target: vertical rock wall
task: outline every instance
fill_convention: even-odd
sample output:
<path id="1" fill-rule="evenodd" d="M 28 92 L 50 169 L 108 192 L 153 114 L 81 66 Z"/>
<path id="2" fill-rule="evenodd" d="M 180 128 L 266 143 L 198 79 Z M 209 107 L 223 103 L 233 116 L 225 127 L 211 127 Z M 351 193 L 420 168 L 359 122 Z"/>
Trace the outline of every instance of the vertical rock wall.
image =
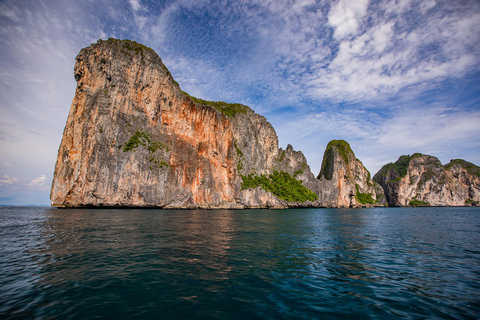
<path id="1" fill-rule="evenodd" d="M 355 156 L 349 144 L 343 140 L 332 140 L 327 146 L 324 155 L 322 163 L 321 171 L 318 176 L 320 183 L 318 193 L 320 197 L 319 202 L 326 206 L 333 207 L 350 207 L 386 205 L 386 200 L 382 188 L 370 178 L 370 174 L 360 161 Z"/>
<path id="2" fill-rule="evenodd" d="M 134 42 L 111 39 L 107 41 L 101 41 L 81 51 L 77 57 L 75 67 L 76 91 L 59 150 L 51 193 L 52 206 L 86 206 L 232 207 L 236 207 L 235 195 L 238 191 L 238 180 L 236 175 L 233 130 L 229 119 L 213 108 L 196 104 L 183 94 L 178 86 L 153 50 Z"/>

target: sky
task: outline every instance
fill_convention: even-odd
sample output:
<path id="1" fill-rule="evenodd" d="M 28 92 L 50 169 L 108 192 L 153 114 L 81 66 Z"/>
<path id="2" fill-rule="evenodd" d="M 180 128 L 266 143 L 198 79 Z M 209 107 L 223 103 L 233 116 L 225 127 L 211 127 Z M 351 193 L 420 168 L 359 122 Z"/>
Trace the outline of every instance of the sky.
<path id="1" fill-rule="evenodd" d="M 75 57 L 81 49 L 100 39 L 116 38 L 133 40 L 155 49 L 184 91 L 203 99 L 243 103 L 266 117 L 276 130 L 282 148 L 289 144 L 304 153 L 314 174 L 318 174 L 326 145 L 331 139 L 343 139 L 349 142 L 356 155 L 373 175 L 385 164 L 396 161 L 399 156 L 418 152 L 437 156 L 444 164 L 459 157 L 480 166 L 480 0 L 329 0 L 325 1 L 305 0 L 173 0 L 157 1 L 135 0 L 0 0 L 0 204 L 27 205 L 50 205 L 49 195 L 57 153 L 76 86 L 73 74 Z"/>

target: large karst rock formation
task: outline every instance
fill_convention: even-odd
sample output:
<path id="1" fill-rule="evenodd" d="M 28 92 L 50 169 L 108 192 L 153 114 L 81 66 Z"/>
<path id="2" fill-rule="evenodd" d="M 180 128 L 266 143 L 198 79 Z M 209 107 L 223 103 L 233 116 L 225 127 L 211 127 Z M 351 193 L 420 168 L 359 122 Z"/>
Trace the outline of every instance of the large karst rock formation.
<path id="1" fill-rule="evenodd" d="M 370 173 L 364 166 L 361 161 L 356 158 L 349 144 L 342 140 L 333 140 L 328 144 L 324 154 L 321 170 L 318 176 L 320 188 L 319 193 L 321 199 L 321 203 L 331 207 L 353 207 L 361 205 L 386 205 L 386 199 L 382 187 L 371 179 Z"/>
<path id="2" fill-rule="evenodd" d="M 379 183 L 383 187 L 390 206 L 451 206 L 478 205 L 480 198 L 480 168 L 473 164 L 463 160 L 457 159 L 443 166 L 441 162 L 435 157 L 417 153 L 410 156 L 402 156 L 394 163 L 388 164 L 381 168 L 378 173 L 374 176 L 374 180 Z"/>
<path id="3" fill-rule="evenodd" d="M 268 121 L 245 105 L 206 101 L 192 97 L 182 91 L 156 53 L 151 49 L 132 41 L 110 39 L 106 41 L 101 40 L 81 50 L 76 59 L 74 74 L 77 85 L 58 154 L 51 192 L 52 207 L 109 206 L 179 208 L 274 208 L 297 207 L 348 207 L 385 205 L 387 198 L 391 205 L 405 205 L 413 196 L 409 194 L 397 201 L 390 180 L 398 179 L 395 173 L 380 174 L 386 179 L 370 179 L 370 174 L 356 157 L 347 142 L 335 139 L 327 147 L 318 178 L 312 173 L 304 155 L 288 145 L 285 151 L 279 147 L 276 132 Z M 472 181 L 461 165 L 453 164 L 447 171 L 467 184 Z M 441 202 L 416 194 L 417 199 L 436 205 Z M 478 189 L 466 187 L 472 199 L 478 199 Z M 461 201 L 458 197 L 448 203 L 459 205 Z M 382 188 L 375 181 L 383 185 L 388 192 L 386 198 Z"/>

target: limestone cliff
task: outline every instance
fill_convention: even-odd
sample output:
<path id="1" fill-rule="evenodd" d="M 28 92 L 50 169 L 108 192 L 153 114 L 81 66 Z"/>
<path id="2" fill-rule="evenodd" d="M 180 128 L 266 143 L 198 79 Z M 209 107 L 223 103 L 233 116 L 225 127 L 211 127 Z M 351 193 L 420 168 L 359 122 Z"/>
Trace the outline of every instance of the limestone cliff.
<path id="1" fill-rule="evenodd" d="M 319 182 L 318 188 L 314 188 L 318 193 L 320 198 L 319 201 L 324 206 L 335 207 L 381 206 L 387 204 L 383 190 L 377 183 L 372 180 L 369 172 L 364 166 L 361 161 L 356 158 L 349 144 L 343 140 L 332 140 L 328 144 L 324 154 L 321 170 L 318 176 Z"/>
<path id="2" fill-rule="evenodd" d="M 477 205 L 480 200 L 480 168 L 473 164 L 459 159 L 453 160 L 444 167 L 436 157 L 417 153 L 410 156 L 402 156 L 394 163 L 388 164 L 381 168 L 374 178 L 384 189 L 388 202 L 390 206 L 450 206 Z"/>
<path id="3" fill-rule="evenodd" d="M 311 205 L 318 197 L 304 186 L 315 180 L 301 152 L 296 152 L 290 147 L 285 151 L 278 148 L 278 139 L 274 129 L 265 119 L 246 106 L 201 100 L 190 96 L 182 91 L 156 53 L 151 49 L 132 41 L 110 39 L 96 43 L 81 50 L 77 57 L 74 72 L 77 85 L 58 154 L 51 192 L 52 206 L 61 207 L 96 206 L 130 206 L 176 208 L 226 208 L 298 206 Z"/>
<path id="4" fill-rule="evenodd" d="M 77 57 L 74 71 L 77 87 L 58 154 L 51 194 L 52 206 L 139 206 L 180 207 L 236 207 L 235 195 L 238 191 L 238 177 L 235 170 L 235 158 L 234 139 L 230 119 L 214 108 L 196 104 L 182 93 L 179 87 L 154 51 L 135 42 L 110 39 L 106 41 L 100 41 L 82 50 Z"/>

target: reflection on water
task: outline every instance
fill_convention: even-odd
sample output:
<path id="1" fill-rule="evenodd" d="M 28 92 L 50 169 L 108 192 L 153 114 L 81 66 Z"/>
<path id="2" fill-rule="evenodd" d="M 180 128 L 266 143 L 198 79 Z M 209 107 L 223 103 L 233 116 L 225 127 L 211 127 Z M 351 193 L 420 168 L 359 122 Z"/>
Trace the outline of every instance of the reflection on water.
<path id="1" fill-rule="evenodd" d="M 343 209 L 341 214 L 332 214 L 327 216 L 327 226 L 326 231 L 331 240 L 328 249 L 332 254 L 329 259 L 328 268 L 332 278 L 360 280 L 366 281 L 369 276 L 367 268 L 363 263 L 365 256 L 365 250 L 368 245 L 369 238 L 364 232 L 365 222 L 363 221 L 364 216 L 356 211 Z"/>
<path id="2" fill-rule="evenodd" d="M 389 318 L 394 317 L 417 318 L 476 318 L 480 313 L 480 216 L 477 208 L 404 208 L 344 210 L 340 209 L 214 211 L 188 211 L 87 209 L 1 208 L 0 213 L 0 315 L 4 318 L 142 318 L 319 318 Z"/>
<path id="3" fill-rule="evenodd" d="M 43 268 L 40 286 L 51 286 L 70 292 L 78 286 L 78 295 L 82 295 L 89 291 L 94 291 L 91 296 L 87 295 L 91 304 L 100 306 L 106 301 L 118 306 L 131 304 L 132 296 L 125 297 L 125 291 L 143 291 L 141 297 L 148 292 L 162 301 L 168 301 L 172 299 L 194 302 L 200 296 L 187 291 L 186 283 L 197 283 L 200 289 L 214 292 L 221 289 L 217 284 L 228 279 L 231 268 L 228 264 L 227 252 L 234 233 L 232 225 L 232 211 L 215 212 L 214 219 L 207 213 L 199 211 L 187 211 L 183 212 L 171 211 L 162 212 L 151 210 L 52 210 L 44 225 L 45 246 L 36 252 L 52 258 L 38 264 Z M 144 312 L 139 308 L 138 313 Z M 163 288 L 165 292 L 158 291 Z"/>

